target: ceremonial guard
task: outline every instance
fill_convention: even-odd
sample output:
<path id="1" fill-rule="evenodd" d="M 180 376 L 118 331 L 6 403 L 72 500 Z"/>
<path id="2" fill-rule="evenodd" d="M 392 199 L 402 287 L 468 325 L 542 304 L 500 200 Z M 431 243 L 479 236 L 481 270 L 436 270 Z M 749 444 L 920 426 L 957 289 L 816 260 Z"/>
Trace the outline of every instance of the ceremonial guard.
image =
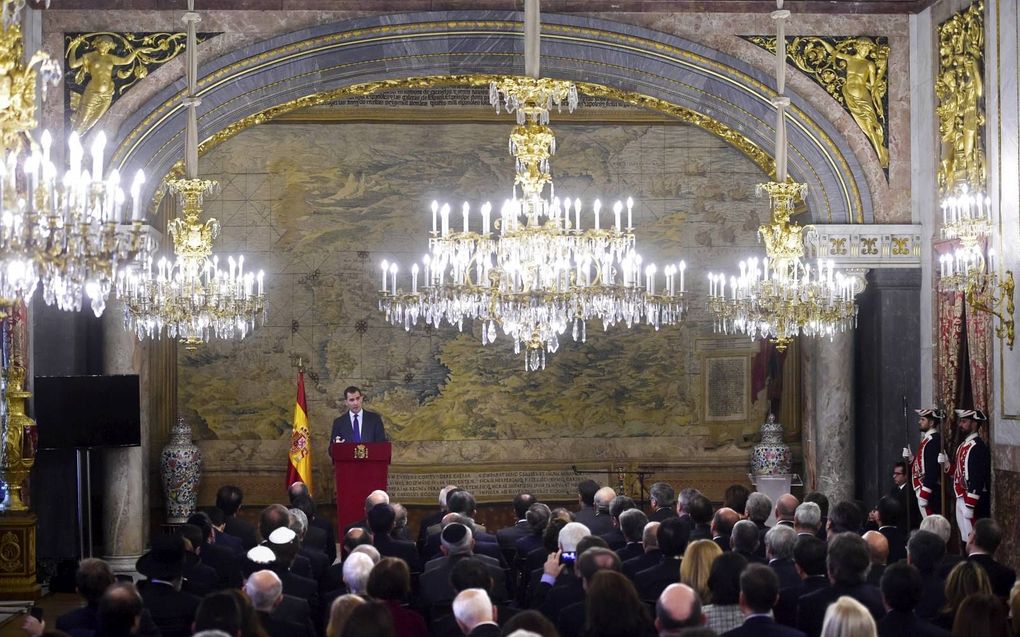
<path id="1" fill-rule="evenodd" d="M 982 410 L 956 410 L 960 428 L 967 437 L 956 451 L 955 462 L 951 463 L 945 454 L 940 454 L 939 460 L 943 465 L 947 474 L 953 473 L 953 487 L 956 498 L 956 518 L 960 532 L 961 542 L 967 542 L 976 519 L 990 516 L 990 450 L 978 432 L 981 423 L 987 422 L 987 417 Z"/>
<path id="2" fill-rule="evenodd" d="M 940 429 L 945 414 L 942 410 L 935 408 L 915 410 L 919 417 L 918 424 L 921 434 L 921 438 L 916 456 L 910 450 L 909 446 L 904 448 L 903 457 L 910 463 L 911 475 L 911 485 L 915 493 L 918 506 L 922 519 L 930 515 L 941 512 L 941 476 L 938 466 L 938 457 L 941 450 L 941 438 Z"/>

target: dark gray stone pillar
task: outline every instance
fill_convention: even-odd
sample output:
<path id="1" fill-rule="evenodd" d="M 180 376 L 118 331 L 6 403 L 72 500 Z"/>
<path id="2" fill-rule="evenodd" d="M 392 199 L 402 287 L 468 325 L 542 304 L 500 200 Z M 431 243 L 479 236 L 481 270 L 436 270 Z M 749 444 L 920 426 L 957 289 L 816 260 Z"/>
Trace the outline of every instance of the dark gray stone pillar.
<path id="1" fill-rule="evenodd" d="M 857 480 L 856 496 L 870 508 L 892 487 L 892 463 L 902 459 L 902 448 L 908 444 L 916 450 L 918 439 L 914 409 L 920 407 L 920 301 L 921 271 L 917 269 L 873 269 L 867 274 L 868 286 L 859 298 L 859 318 L 855 338 L 855 370 L 856 452 L 855 457 Z"/>

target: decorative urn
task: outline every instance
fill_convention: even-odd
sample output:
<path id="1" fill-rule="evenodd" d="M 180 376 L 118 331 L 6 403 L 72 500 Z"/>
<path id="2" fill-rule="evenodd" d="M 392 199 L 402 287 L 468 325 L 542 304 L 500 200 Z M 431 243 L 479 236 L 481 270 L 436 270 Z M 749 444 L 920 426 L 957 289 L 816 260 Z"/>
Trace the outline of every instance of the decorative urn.
<path id="1" fill-rule="evenodd" d="M 761 427 L 761 442 L 753 448 L 751 459 L 751 470 L 754 475 L 772 475 L 787 474 L 791 472 L 792 456 L 790 448 L 783 440 L 783 425 L 776 421 L 774 414 L 770 414 L 767 420 Z"/>
<path id="2" fill-rule="evenodd" d="M 201 452 L 192 440 L 190 426 L 180 417 L 172 430 L 169 440 L 162 450 L 160 466 L 166 505 L 167 524 L 183 524 L 195 510 L 202 463 Z"/>

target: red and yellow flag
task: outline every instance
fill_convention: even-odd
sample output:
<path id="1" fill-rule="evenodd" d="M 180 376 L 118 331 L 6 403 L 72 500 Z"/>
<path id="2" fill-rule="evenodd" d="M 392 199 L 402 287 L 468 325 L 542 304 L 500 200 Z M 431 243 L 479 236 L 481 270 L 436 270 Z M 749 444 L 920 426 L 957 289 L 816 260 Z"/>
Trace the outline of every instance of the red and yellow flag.
<path id="1" fill-rule="evenodd" d="M 307 407 L 304 384 L 304 374 L 302 369 L 298 377 L 296 406 L 295 408 L 290 446 L 286 485 L 288 489 L 294 482 L 303 482 L 312 493 L 312 473 L 310 443 L 310 433 L 307 414 Z"/>

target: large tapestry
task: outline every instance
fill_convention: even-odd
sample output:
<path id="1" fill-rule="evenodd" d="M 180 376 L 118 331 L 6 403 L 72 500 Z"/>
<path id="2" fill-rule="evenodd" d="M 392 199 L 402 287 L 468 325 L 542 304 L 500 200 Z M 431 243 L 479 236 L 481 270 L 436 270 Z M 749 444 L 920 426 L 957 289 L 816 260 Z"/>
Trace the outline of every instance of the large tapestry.
<path id="1" fill-rule="evenodd" d="M 573 343 L 568 330 L 544 371 L 530 373 L 503 338 L 483 348 L 479 326 L 403 329 L 386 323 L 376 301 L 381 260 L 396 260 L 406 269 L 425 252 L 431 200 L 499 204 L 510 194 L 513 171 L 506 140 L 510 123 L 493 115 L 493 122 L 286 122 L 249 129 L 203 156 L 201 174 L 221 181 L 220 194 L 206 199 L 206 211 L 220 220 L 224 236 L 217 253 L 245 252 L 246 266 L 266 269 L 268 308 L 267 324 L 240 343 L 217 343 L 179 355 L 179 408 L 204 441 L 289 441 L 297 362 L 304 361 L 313 453 L 323 452 L 331 422 L 341 412 L 343 387 L 354 384 L 365 388 L 367 408 L 382 413 L 390 438 L 400 443 L 395 463 L 443 463 L 453 447 L 436 450 L 433 441 L 459 441 L 457 460 L 540 460 L 598 446 L 592 440 L 605 439 L 610 446 L 594 454 L 613 454 L 611 439 L 627 439 L 626 453 L 662 459 L 719 448 L 748 448 L 763 418 L 766 401 L 749 395 L 747 416 L 703 423 L 703 360 L 714 346 L 748 348 L 750 341 L 712 335 L 702 281 L 710 270 L 731 272 L 740 254 L 757 249 L 756 228 L 767 213 L 767 204 L 753 195 L 762 173 L 738 151 L 698 128 L 672 123 L 557 123 L 558 151 L 552 161 L 557 195 L 606 202 L 633 195 L 638 248 L 646 260 L 663 264 L 686 259 L 692 298 L 688 323 L 664 329 L 588 326 L 586 343 Z M 735 364 L 712 372 L 736 371 L 749 377 L 719 386 L 750 391 L 750 364 Z M 278 454 L 277 445 L 260 445 Z"/>

